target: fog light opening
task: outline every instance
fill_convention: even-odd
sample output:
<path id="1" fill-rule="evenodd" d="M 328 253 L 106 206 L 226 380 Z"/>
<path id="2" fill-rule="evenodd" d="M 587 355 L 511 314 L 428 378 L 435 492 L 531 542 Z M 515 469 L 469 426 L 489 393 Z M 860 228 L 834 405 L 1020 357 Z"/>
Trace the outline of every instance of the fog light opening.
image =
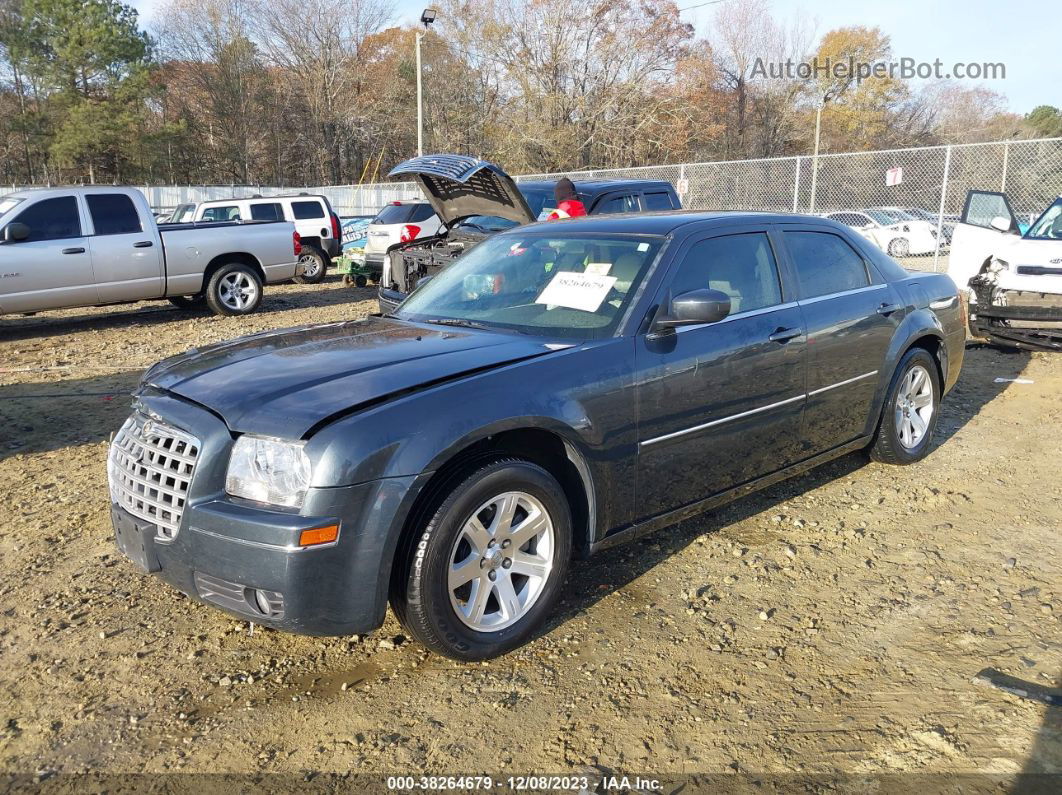
<path id="1" fill-rule="evenodd" d="M 265 616 L 270 616 L 274 612 L 267 592 L 261 589 L 254 589 L 253 593 L 255 606 Z"/>

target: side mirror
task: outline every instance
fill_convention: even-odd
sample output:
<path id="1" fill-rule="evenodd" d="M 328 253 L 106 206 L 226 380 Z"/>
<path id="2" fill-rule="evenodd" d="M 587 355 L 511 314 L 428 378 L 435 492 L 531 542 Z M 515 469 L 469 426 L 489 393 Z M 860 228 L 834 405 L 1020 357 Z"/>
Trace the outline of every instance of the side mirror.
<path id="1" fill-rule="evenodd" d="M 3 236 L 4 242 L 16 242 L 25 240 L 29 237 L 31 230 L 26 224 L 18 222 L 9 223 L 4 229 Z"/>
<path id="2" fill-rule="evenodd" d="M 672 299 L 668 308 L 657 315 L 653 322 L 653 331 L 658 332 L 680 326 L 706 324 L 718 322 L 728 316 L 731 310 L 731 299 L 727 294 L 715 289 L 699 289 L 684 293 Z"/>
<path id="3" fill-rule="evenodd" d="M 1012 227 L 1010 219 L 1004 216 L 994 216 L 990 222 L 990 226 L 995 229 L 1002 232 L 1010 232 Z"/>

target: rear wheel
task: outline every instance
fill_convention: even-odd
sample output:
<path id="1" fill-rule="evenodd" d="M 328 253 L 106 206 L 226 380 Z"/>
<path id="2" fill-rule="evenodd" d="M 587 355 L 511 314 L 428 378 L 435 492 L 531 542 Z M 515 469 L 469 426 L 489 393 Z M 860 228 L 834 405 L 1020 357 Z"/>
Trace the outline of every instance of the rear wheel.
<path id="1" fill-rule="evenodd" d="M 249 314 L 257 309 L 261 302 L 263 293 L 262 282 L 257 272 L 251 267 L 242 263 L 230 263 L 219 268 L 210 278 L 205 292 L 207 304 L 215 314 L 223 316 L 232 316 Z"/>
<path id="2" fill-rule="evenodd" d="M 905 238 L 895 238 L 888 243 L 888 251 L 889 255 L 895 258 L 900 258 L 907 257 L 910 252 L 910 242 Z"/>
<path id="3" fill-rule="evenodd" d="M 920 461 L 928 455 L 934 430 L 938 421 L 941 386 L 936 364 L 931 354 L 923 348 L 912 348 L 901 360 L 886 398 L 876 438 L 870 450 L 871 457 L 880 462 L 903 465 Z"/>
<path id="4" fill-rule="evenodd" d="M 303 244 L 298 263 L 302 264 L 303 274 L 295 277 L 294 281 L 301 284 L 319 284 L 326 276 L 328 259 L 322 250 L 310 245 Z"/>
<path id="5" fill-rule="evenodd" d="M 391 602 L 403 626 L 427 648 L 457 660 L 481 660 L 501 655 L 530 640 L 552 610 L 564 580 L 570 556 L 572 531 L 569 507 L 561 486 L 546 470 L 528 461 L 507 459 L 480 467 L 448 492 L 416 539 L 404 584 L 398 583 Z"/>

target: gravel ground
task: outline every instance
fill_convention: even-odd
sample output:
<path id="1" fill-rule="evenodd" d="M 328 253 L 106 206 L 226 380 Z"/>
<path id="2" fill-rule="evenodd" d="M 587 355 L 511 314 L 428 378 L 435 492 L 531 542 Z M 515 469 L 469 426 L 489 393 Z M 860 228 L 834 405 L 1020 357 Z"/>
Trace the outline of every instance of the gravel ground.
<path id="1" fill-rule="evenodd" d="M 1062 720 L 1057 709 L 976 683 L 972 677 L 988 666 L 1042 687 L 1062 685 L 1062 593 L 1060 445 L 1062 358 L 971 347 L 961 381 L 944 404 L 937 450 L 916 467 L 892 468 L 849 456 L 703 517 L 573 566 L 562 607 L 541 639 L 500 660 L 470 666 L 437 658 L 403 637 L 393 617 L 372 636 L 316 639 L 251 628 L 139 574 L 117 554 L 109 527 L 105 471 L 106 441 L 128 413 L 127 395 L 145 366 L 189 347 L 267 328 L 361 316 L 373 310 L 372 293 L 332 283 L 269 289 L 261 312 L 245 319 L 221 319 L 154 304 L 0 319 L 0 612 L 0 770 L 47 777 L 61 772 L 343 772 L 554 773 L 591 768 L 621 772 L 873 775 L 887 773 L 1062 773 Z M 1018 375 L 1034 383 L 995 383 Z"/>

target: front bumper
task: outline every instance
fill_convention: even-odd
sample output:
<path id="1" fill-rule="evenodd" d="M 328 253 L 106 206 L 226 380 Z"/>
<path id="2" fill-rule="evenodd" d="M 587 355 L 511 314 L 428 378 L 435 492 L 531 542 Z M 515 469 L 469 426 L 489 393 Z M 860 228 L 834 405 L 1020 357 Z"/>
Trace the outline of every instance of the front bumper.
<path id="1" fill-rule="evenodd" d="M 158 537 L 155 527 L 112 503 L 111 516 L 120 550 L 144 571 L 150 572 L 187 595 L 237 617 L 282 630 L 311 635 L 342 635 L 372 631 L 382 623 L 385 614 L 390 570 L 401 515 L 414 478 L 388 478 L 352 486 L 310 489 L 301 512 L 289 512 L 230 497 L 210 485 L 223 484 L 232 437 L 220 420 L 199 407 L 164 393 L 141 397 L 139 409 L 200 438 L 202 446 L 178 532 L 171 540 Z M 301 531 L 334 524 L 341 526 L 337 540 L 329 545 L 299 547 Z"/>
<path id="2" fill-rule="evenodd" d="M 405 299 L 406 295 L 397 291 L 381 287 L 378 296 L 380 310 L 381 314 L 387 315 L 395 311 L 401 302 Z"/>
<path id="3" fill-rule="evenodd" d="M 1062 294 L 1017 290 L 999 289 L 989 278 L 977 277 L 971 281 L 974 300 L 970 306 L 970 331 L 972 336 L 1023 349 L 1062 351 Z"/>

